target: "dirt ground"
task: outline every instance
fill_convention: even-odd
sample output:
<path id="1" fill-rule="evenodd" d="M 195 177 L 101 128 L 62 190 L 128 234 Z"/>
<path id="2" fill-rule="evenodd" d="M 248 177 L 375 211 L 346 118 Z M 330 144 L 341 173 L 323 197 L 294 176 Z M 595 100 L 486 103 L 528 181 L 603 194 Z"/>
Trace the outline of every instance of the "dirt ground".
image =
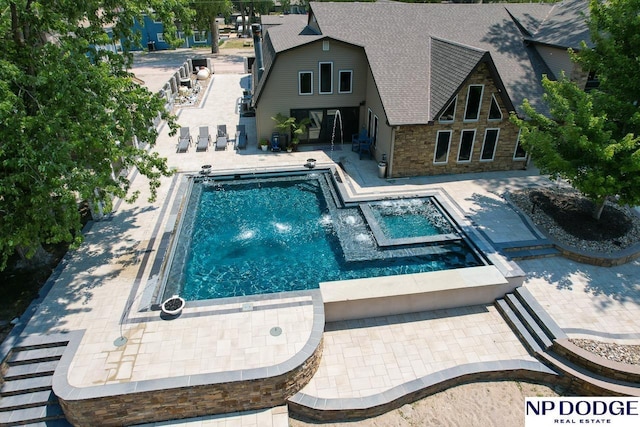
<path id="1" fill-rule="evenodd" d="M 503 382 L 482 382 L 463 385 L 446 390 L 376 417 L 359 421 L 335 423 L 322 423 L 291 418 L 289 423 L 290 427 L 308 427 L 320 425 L 324 427 L 358 427 L 362 426 L 389 427 L 429 427 L 433 426 L 482 427 L 513 427 L 524 426 L 524 407 L 525 397 L 542 397 L 559 396 L 554 390 L 546 386 L 512 381 Z"/>

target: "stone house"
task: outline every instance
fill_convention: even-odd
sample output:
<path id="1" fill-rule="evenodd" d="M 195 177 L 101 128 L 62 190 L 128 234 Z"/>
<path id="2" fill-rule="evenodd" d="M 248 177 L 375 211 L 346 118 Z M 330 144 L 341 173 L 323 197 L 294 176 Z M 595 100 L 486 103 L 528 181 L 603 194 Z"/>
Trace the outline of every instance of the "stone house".
<path id="1" fill-rule="evenodd" d="M 572 64 L 566 48 L 580 49 L 580 42 L 589 38 L 584 16 L 589 4 L 583 0 L 572 0 L 554 4 L 414 4 L 388 2 L 364 3 L 311 3 L 307 22 L 293 20 L 269 27 L 258 46 L 253 75 L 252 103 L 255 108 L 258 138 L 269 138 L 274 128 L 272 117 L 278 113 L 311 120 L 307 143 L 344 143 L 344 149 L 350 146 L 351 136 L 363 128 L 373 141 L 373 158 L 388 162 L 387 177 L 400 177 L 519 169 L 525 167 L 528 155 L 519 145 L 519 129 L 508 120 L 511 113 L 518 114 L 525 98 L 543 110 L 541 79 L 543 75 L 558 77 L 561 71 L 585 84 L 588 76 Z"/>

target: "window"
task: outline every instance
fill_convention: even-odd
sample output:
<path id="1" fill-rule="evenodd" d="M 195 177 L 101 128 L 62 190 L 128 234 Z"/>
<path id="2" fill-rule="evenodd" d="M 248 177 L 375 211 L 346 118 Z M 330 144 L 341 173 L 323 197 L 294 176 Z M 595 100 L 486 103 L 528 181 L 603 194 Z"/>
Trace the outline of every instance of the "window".
<path id="1" fill-rule="evenodd" d="M 370 136 L 372 140 L 372 143 L 375 148 L 376 145 L 378 129 L 378 117 L 374 114 L 373 127 L 370 131 Z"/>
<path id="2" fill-rule="evenodd" d="M 481 156 L 481 161 L 491 161 L 494 159 L 499 133 L 499 129 L 487 129 L 485 132 L 484 139 Z"/>
<path id="3" fill-rule="evenodd" d="M 194 42 L 197 43 L 204 43 L 208 42 L 207 32 L 205 31 L 195 31 L 193 32 Z"/>
<path id="4" fill-rule="evenodd" d="M 484 86 L 480 85 L 470 85 L 468 89 L 464 119 L 466 121 L 477 121 L 479 118 L 482 97 Z"/>
<path id="5" fill-rule="evenodd" d="M 443 164 L 447 163 L 448 159 L 449 150 L 452 131 L 438 131 L 433 163 L 438 164 Z"/>
<path id="6" fill-rule="evenodd" d="M 312 85 L 313 77 L 313 73 L 310 71 L 301 71 L 298 73 L 299 79 L 299 95 L 308 95 L 313 94 L 313 83 Z"/>
<path id="7" fill-rule="evenodd" d="M 156 38 L 157 36 L 157 41 L 160 42 L 165 42 L 163 33 L 157 33 Z"/>
<path id="8" fill-rule="evenodd" d="M 499 106 L 495 97 L 495 95 L 492 95 L 491 104 L 489 114 L 489 120 L 502 120 L 503 118 L 502 112 Z"/>
<path id="9" fill-rule="evenodd" d="M 452 122 L 454 121 L 456 105 L 457 103 L 457 97 L 455 97 L 450 103 L 445 110 L 441 115 L 439 119 L 440 122 Z"/>
<path id="10" fill-rule="evenodd" d="M 329 40 L 324 40 L 322 46 L 322 50 L 325 51 L 329 51 L 330 49 L 330 44 Z"/>
<path id="11" fill-rule="evenodd" d="M 339 73 L 339 93 L 352 93 L 352 70 L 340 70 Z"/>
<path id="12" fill-rule="evenodd" d="M 527 155 L 526 151 L 525 150 L 522 146 L 520 140 L 520 132 L 517 139 L 516 146 L 513 158 L 515 160 L 525 160 Z"/>
<path id="13" fill-rule="evenodd" d="M 373 114 L 371 109 L 368 109 L 367 124 L 368 135 L 366 136 L 370 136 L 371 128 L 373 121 Z"/>
<path id="14" fill-rule="evenodd" d="M 333 67 L 333 63 L 329 62 L 321 62 L 319 65 L 319 94 L 331 94 L 333 90 L 332 73 Z"/>
<path id="15" fill-rule="evenodd" d="M 463 130 L 461 136 L 457 162 L 470 162 L 471 160 L 476 131 L 475 130 Z"/>

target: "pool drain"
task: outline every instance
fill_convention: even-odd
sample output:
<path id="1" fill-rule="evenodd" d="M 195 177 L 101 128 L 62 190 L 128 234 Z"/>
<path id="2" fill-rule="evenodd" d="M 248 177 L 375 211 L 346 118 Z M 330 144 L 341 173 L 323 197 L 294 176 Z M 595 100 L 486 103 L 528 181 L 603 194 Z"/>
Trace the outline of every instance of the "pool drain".
<path id="1" fill-rule="evenodd" d="M 270 329 L 270 334 L 275 337 L 281 335 L 282 331 L 282 328 L 276 326 Z"/>

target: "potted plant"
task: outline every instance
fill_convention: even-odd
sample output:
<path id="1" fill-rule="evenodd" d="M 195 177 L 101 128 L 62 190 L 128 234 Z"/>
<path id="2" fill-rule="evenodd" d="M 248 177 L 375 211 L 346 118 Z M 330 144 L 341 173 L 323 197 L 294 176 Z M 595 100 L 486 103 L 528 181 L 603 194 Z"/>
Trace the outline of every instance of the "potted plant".
<path id="1" fill-rule="evenodd" d="M 271 119 L 277 122 L 275 126 L 279 133 L 279 134 L 288 138 L 291 134 L 291 142 L 287 141 L 285 145 L 288 148 L 290 144 L 292 147 L 292 151 L 296 149 L 302 135 L 307 131 L 307 127 L 311 122 L 309 118 L 304 118 L 298 122 L 295 117 L 289 117 L 279 113 Z"/>
<path id="2" fill-rule="evenodd" d="M 292 138 L 292 142 L 294 149 L 297 148 L 301 136 L 306 133 L 307 127 L 311 122 L 309 118 L 305 118 L 296 123 L 295 119 L 291 125 L 291 129 L 293 137 Z"/>
<path id="3" fill-rule="evenodd" d="M 185 300 L 177 295 L 173 295 L 173 296 L 164 301 L 161 306 L 161 310 L 163 314 L 170 316 L 175 316 L 179 315 L 182 311 L 185 305 Z"/>
<path id="4" fill-rule="evenodd" d="M 268 141 L 266 138 L 261 138 L 259 142 L 259 145 L 262 150 L 263 151 L 267 151 L 269 142 Z"/>

